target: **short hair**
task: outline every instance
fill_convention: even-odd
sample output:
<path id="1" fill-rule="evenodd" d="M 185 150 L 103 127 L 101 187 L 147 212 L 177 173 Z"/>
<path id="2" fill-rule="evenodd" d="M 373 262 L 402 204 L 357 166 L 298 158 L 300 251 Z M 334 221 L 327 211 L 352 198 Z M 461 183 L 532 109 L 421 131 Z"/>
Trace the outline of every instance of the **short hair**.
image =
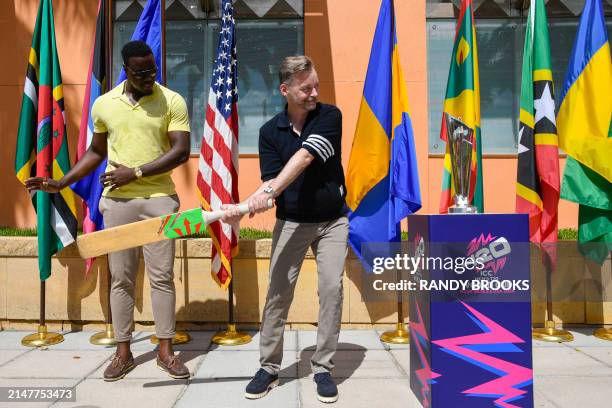
<path id="1" fill-rule="evenodd" d="M 144 57 L 153 54 L 152 49 L 143 41 L 138 40 L 134 41 L 131 41 L 125 44 L 122 48 L 121 52 L 124 64 L 127 66 L 129 62 L 129 58 L 134 57 Z"/>
<path id="2" fill-rule="evenodd" d="M 314 68 L 314 63 L 309 57 L 302 55 L 299 56 L 290 56 L 283 59 L 280 65 L 279 70 L 279 79 L 281 84 L 288 84 L 291 82 L 295 75 L 305 72 L 311 72 Z"/>

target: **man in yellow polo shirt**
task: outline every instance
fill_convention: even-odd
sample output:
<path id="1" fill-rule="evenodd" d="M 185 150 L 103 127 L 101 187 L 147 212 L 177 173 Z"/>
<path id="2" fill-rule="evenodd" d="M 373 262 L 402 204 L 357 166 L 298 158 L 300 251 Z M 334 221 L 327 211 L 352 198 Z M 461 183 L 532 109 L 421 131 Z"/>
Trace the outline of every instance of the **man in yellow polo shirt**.
<path id="1" fill-rule="evenodd" d="M 91 147 L 77 164 L 60 180 L 36 177 L 28 180 L 26 185 L 30 191 L 38 189 L 52 193 L 57 192 L 82 178 L 96 168 L 108 156 L 108 167 L 99 180 L 105 187 L 100 205 L 106 228 L 173 213 L 179 209 L 179 202 L 171 176 L 171 170 L 188 160 L 190 152 L 190 129 L 186 103 L 180 95 L 156 83 L 157 67 L 151 50 L 143 41 L 131 41 L 123 47 L 122 54 L 127 80 L 97 99 L 92 108 L 94 131 Z M 189 371 L 173 352 L 171 341 L 175 334 L 175 290 L 173 277 L 174 251 L 174 240 L 168 240 L 143 246 L 143 253 L 150 282 L 152 304 L 157 337 L 161 340 L 157 360 L 157 365 L 174 378 L 189 378 Z M 109 263 L 112 277 L 111 296 L 112 319 L 118 344 L 116 353 L 104 373 L 104 380 L 113 381 L 123 378 L 135 365 L 130 346 L 133 323 L 134 293 L 139 261 L 139 247 L 109 254 Z"/>

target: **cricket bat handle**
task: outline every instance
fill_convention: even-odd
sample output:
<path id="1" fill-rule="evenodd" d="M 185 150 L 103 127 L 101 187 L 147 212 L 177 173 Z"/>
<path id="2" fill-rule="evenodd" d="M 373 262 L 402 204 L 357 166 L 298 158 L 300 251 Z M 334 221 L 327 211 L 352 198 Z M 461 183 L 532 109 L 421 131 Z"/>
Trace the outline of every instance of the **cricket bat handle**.
<path id="1" fill-rule="evenodd" d="M 225 213 L 223 209 L 209 212 L 203 211 L 203 216 L 207 225 L 213 222 L 217 221 L 221 219 Z M 242 203 L 237 205 L 242 215 L 248 214 L 250 212 L 249 207 L 247 203 Z M 273 199 L 270 198 L 267 203 L 267 208 L 269 209 L 273 207 Z"/>

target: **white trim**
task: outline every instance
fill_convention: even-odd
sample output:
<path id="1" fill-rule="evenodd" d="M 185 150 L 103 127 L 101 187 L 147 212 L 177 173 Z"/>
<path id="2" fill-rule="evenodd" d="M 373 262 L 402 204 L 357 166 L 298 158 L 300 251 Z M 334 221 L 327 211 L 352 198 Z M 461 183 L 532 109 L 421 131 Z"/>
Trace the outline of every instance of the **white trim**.
<path id="1" fill-rule="evenodd" d="M 328 153 L 329 153 L 330 157 L 335 153 L 333 146 L 329 140 L 319 135 L 317 135 L 313 134 L 308 137 L 307 140 L 312 141 L 311 139 L 321 142 L 327 149 Z"/>
<path id="2" fill-rule="evenodd" d="M 324 163 L 327 159 L 327 158 L 324 152 L 322 152 L 321 148 L 310 143 L 311 142 L 305 141 L 301 144 L 309 146 L 317 152 L 320 158 Z"/>

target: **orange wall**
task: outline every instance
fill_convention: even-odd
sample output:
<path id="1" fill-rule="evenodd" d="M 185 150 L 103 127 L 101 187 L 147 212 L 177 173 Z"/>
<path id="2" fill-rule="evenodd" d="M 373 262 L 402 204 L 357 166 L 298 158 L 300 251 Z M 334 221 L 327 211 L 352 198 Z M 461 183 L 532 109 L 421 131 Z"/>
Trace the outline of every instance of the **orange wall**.
<path id="1" fill-rule="evenodd" d="M 343 113 L 343 164 L 347 164 L 356 123 L 373 34 L 380 2 L 369 0 L 305 0 L 305 52 L 315 60 L 320 79 L 322 100 L 339 106 Z M 0 152 L 0 170 L 4 176 L 0 182 L 0 225 L 31 227 L 35 226 L 35 215 L 26 192 L 13 175 L 13 168 L 16 134 L 28 51 L 35 19 L 38 0 L 1 0 L 0 5 L 0 37 L 2 52 L 6 62 L 0 66 L 0 131 L 5 142 Z M 416 141 L 424 213 L 436 213 L 440 194 L 442 159 L 429 157 L 427 153 L 427 87 L 425 2 L 421 0 L 395 1 L 398 43 L 407 86 Z M 75 149 L 98 0 L 54 0 L 55 20 L 58 50 L 63 77 L 68 134 L 72 154 Z M 485 205 L 487 212 L 514 212 L 516 158 L 484 158 Z M 192 208 L 198 205 L 194 188 L 198 157 L 193 157 L 188 163 L 175 170 L 174 178 L 183 208 Z M 246 198 L 259 184 L 258 158 L 242 157 L 240 161 L 239 189 L 241 197 Z M 577 206 L 562 200 L 560 204 L 560 227 L 577 227 Z M 274 218 L 273 211 L 250 219 L 246 218 L 241 225 L 271 229 Z"/>

